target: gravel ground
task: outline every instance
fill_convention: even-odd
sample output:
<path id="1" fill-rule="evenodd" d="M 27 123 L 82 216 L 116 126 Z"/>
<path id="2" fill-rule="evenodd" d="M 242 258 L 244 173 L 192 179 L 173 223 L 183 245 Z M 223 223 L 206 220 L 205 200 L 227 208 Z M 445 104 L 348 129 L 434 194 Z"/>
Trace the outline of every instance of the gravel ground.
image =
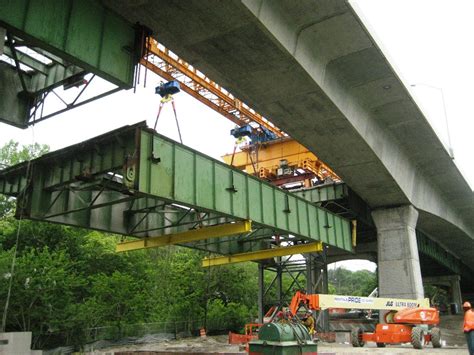
<path id="1" fill-rule="evenodd" d="M 179 340 L 166 341 L 150 344 L 134 345 L 105 349 L 88 353 L 91 355 L 111 355 L 118 352 L 133 352 L 138 351 L 137 355 L 144 351 L 155 352 L 167 352 L 177 354 L 203 353 L 228 354 L 246 354 L 239 346 L 227 344 L 227 336 L 212 336 L 205 339 L 197 338 L 190 338 Z M 336 355 L 365 353 L 378 354 L 450 354 L 455 355 L 459 354 L 468 355 L 466 345 L 450 346 L 448 345 L 440 349 L 433 349 L 431 345 L 421 350 L 416 350 L 409 344 L 388 346 L 385 348 L 377 348 L 375 344 L 367 344 L 362 348 L 354 348 L 348 344 L 320 343 L 318 347 L 318 355 L 327 355 L 338 354 Z"/>
<path id="2" fill-rule="evenodd" d="M 398 345 L 388 346 L 384 348 L 377 348 L 375 344 L 367 344 L 362 348 L 354 348 L 350 345 L 342 344 L 321 344 L 318 348 L 318 355 L 330 355 L 335 354 L 339 355 L 364 353 L 377 354 L 420 354 L 418 355 L 436 354 L 469 355 L 466 346 L 460 347 L 448 346 L 443 348 L 435 349 L 430 346 L 425 347 L 423 350 L 416 350 L 410 345 Z"/>
<path id="3" fill-rule="evenodd" d="M 441 318 L 441 326 L 442 338 L 445 343 L 444 347 L 439 349 L 435 349 L 430 345 L 426 346 L 423 350 L 415 350 L 410 344 L 396 345 L 388 346 L 384 348 L 377 348 L 374 343 L 367 344 L 362 348 L 354 348 L 350 344 L 320 343 L 318 347 L 318 354 L 333 355 L 368 353 L 375 354 L 417 354 L 421 355 L 436 354 L 468 355 L 467 349 L 464 336 L 462 332 L 462 316 L 445 316 Z M 152 352 L 179 354 L 201 353 L 228 354 L 246 354 L 240 346 L 236 345 L 229 345 L 227 335 L 222 335 L 203 338 L 198 337 L 175 340 L 164 340 L 143 344 L 120 346 L 85 353 L 92 355 L 112 355 L 118 352 L 137 352 L 137 355 L 144 351 Z"/>

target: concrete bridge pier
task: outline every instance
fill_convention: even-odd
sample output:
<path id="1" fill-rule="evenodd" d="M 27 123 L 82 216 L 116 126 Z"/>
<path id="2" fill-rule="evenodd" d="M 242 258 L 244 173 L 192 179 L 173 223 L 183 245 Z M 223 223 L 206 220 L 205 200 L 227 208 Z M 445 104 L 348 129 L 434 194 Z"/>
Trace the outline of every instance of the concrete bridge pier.
<path id="1" fill-rule="evenodd" d="M 390 297 L 414 299 L 423 298 L 424 294 L 416 236 L 415 230 L 417 222 L 418 214 L 417 210 L 410 205 L 392 208 L 373 210 L 372 215 L 377 229 L 378 265 L 378 273 L 379 297 Z"/>

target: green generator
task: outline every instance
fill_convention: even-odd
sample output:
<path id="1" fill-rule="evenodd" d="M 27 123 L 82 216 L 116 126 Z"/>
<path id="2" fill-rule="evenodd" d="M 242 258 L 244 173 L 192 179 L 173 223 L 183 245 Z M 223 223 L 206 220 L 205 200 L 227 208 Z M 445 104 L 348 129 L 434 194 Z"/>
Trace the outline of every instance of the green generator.
<path id="1" fill-rule="evenodd" d="M 266 323 L 259 329 L 258 340 L 254 340 L 249 343 L 249 354 L 252 355 L 266 354 L 283 355 L 317 355 L 317 345 L 312 339 L 305 326 L 299 323 L 285 322 L 278 322 L 276 323 Z"/>

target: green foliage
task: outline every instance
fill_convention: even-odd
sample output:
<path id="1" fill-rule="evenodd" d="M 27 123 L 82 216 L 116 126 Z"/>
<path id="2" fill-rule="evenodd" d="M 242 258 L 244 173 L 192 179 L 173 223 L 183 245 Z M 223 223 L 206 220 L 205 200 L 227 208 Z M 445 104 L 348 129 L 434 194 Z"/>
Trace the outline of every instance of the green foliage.
<path id="1" fill-rule="evenodd" d="M 424 291 L 425 297 L 429 298 L 430 299 L 430 303 L 437 306 L 441 309 L 444 310 L 450 303 L 450 299 L 449 295 L 447 291 L 441 287 L 434 285 L 433 285 L 428 284 L 424 285 Z"/>
<path id="2" fill-rule="evenodd" d="M 70 305 L 75 303 L 75 291 L 84 286 L 84 282 L 74 270 L 72 263 L 64 251 L 52 251 L 47 247 L 40 249 L 29 249 L 17 257 L 13 277 L 10 272 L 9 263 L 13 254 L 12 250 L 2 253 L 0 259 L 2 259 L 0 272 L 3 276 L 0 280 L 0 299 L 5 300 L 8 291 L 8 283 L 12 278 L 12 294 L 8 314 L 9 328 L 21 331 L 35 330 L 39 334 L 53 332 L 68 326 L 69 320 L 74 317 Z"/>
<path id="3" fill-rule="evenodd" d="M 49 152 L 49 146 L 43 145 L 37 143 L 28 145 L 23 145 L 20 149 L 19 143 L 11 140 L 0 148 L 0 164 L 4 166 L 9 166 L 17 164 L 21 162 L 33 159 L 43 155 Z"/>
<path id="4" fill-rule="evenodd" d="M 207 328 L 209 332 L 228 330 L 236 332 L 242 330 L 243 324 L 248 323 L 252 318 L 253 312 L 246 305 L 232 302 L 226 304 L 220 299 L 216 299 L 208 303 L 208 324 Z"/>
<path id="5" fill-rule="evenodd" d="M 97 327 L 113 327 L 110 333 L 115 337 L 123 336 L 127 324 L 162 322 L 178 322 L 181 330 L 192 331 L 204 325 L 207 305 L 208 324 L 213 330 L 228 331 L 221 319 L 228 320 L 232 329 L 238 330 L 256 313 L 255 300 L 257 291 L 256 266 L 251 264 L 223 266 L 213 269 L 202 269 L 201 264 L 204 253 L 186 248 L 172 247 L 128 253 L 115 253 L 116 236 L 53 224 L 22 220 L 15 272 L 13 278 L 12 297 L 7 319 L 7 331 L 33 331 L 36 347 L 52 347 L 57 345 L 85 343 L 89 335 L 87 329 Z M 10 268 L 19 222 L 12 217 L 4 217 L 0 222 L 0 299 L 5 299 L 8 286 Z"/>
<path id="6" fill-rule="evenodd" d="M 130 334 L 131 324 L 144 323 L 173 324 L 176 331 L 190 331 L 205 326 L 212 332 L 233 330 L 238 331 L 256 316 L 257 286 L 257 265 L 252 263 L 222 266 L 206 269 L 201 268 L 201 261 L 206 253 L 181 247 L 171 247 L 116 254 L 115 249 L 117 236 L 110 234 L 53 224 L 14 219 L 11 213 L 15 201 L 4 199 L 0 201 L 0 300 L 6 300 L 10 279 L 12 283 L 11 300 L 7 315 L 7 331 L 33 331 L 36 348 L 49 348 L 59 345 L 74 344 L 78 345 L 90 340 L 90 328 L 107 327 L 107 334 L 114 337 Z M 342 268 L 329 271 L 330 292 L 353 295 L 368 295 L 376 285 L 376 274 L 366 271 L 351 272 Z M 48 146 L 33 145 L 20 147 L 12 141 L 0 149 L 0 163 L 10 165 L 41 155 L 48 151 Z M 10 274 L 18 229 L 21 225 L 15 272 Z M 293 282 L 293 278 L 284 274 L 282 287 L 286 290 Z M 300 284 L 294 283 L 292 292 L 306 285 L 305 279 L 301 277 Z M 267 298 L 276 300 L 273 288 Z M 267 284 L 273 276 L 266 272 Z"/>
<path id="7" fill-rule="evenodd" d="M 115 325 L 120 330 L 124 321 L 131 323 L 138 323 L 144 321 L 144 312 L 147 308 L 147 302 L 149 295 L 147 288 L 146 279 L 137 280 L 131 275 L 124 272 L 115 271 L 110 275 L 100 273 L 89 278 L 91 284 L 90 293 L 91 295 L 78 310 L 83 314 L 93 315 L 89 320 L 89 326 L 110 325 Z"/>
<path id="8" fill-rule="evenodd" d="M 377 287 L 377 278 L 375 273 L 367 270 L 352 271 L 348 270 L 343 267 L 339 267 L 336 269 L 328 269 L 329 293 L 342 295 L 367 296 Z"/>
<path id="9" fill-rule="evenodd" d="M 37 143 L 20 147 L 18 143 L 11 140 L 0 148 L 0 170 L 19 163 L 36 158 L 48 152 L 50 147 L 46 145 L 41 145 Z M 15 206 L 15 200 L 4 195 L 0 195 L 0 217 L 2 217 L 12 213 Z"/>

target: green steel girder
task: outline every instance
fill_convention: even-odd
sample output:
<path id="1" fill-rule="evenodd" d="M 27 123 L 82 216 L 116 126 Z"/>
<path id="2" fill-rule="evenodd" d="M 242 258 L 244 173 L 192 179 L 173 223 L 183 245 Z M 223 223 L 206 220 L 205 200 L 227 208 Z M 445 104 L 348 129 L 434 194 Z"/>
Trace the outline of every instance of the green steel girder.
<path id="1" fill-rule="evenodd" d="M 16 55 L 20 63 L 27 66 L 33 70 L 24 74 L 24 78 L 26 81 L 26 85 L 29 93 L 36 94 L 55 88 L 63 84 L 65 80 L 79 74 L 85 74 L 85 70 L 80 67 L 70 64 L 61 64 L 54 62 L 50 64 L 45 64 L 32 56 L 16 50 Z M 14 59 L 14 54 L 10 47 L 6 46 L 4 54 L 8 57 Z"/>
<path id="2" fill-rule="evenodd" d="M 4 48 L 5 52 L 0 63 L 0 121 L 20 128 L 24 128 L 55 115 L 123 89 L 128 89 L 134 85 L 134 71 L 140 55 L 142 43 L 139 38 L 144 35 L 143 28 L 137 25 L 133 25 L 104 7 L 101 2 L 92 0 L 0 0 L 0 29 L 6 29 L 7 41 Z M 92 73 L 117 85 L 115 89 L 78 101 L 82 91 L 76 99 L 66 103 L 63 109 L 43 115 L 46 98 L 51 91 L 65 84 L 72 85 L 83 82 L 84 75 Z M 28 48 L 29 54 L 22 53 L 21 48 Z M 22 64 L 28 66 L 31 70 L 25 69 Z M 45 57 L 52 62 L 44 61 Z M 44 56 L 39 60 L 40 55 Z"/>
<path id="3" fill-rule="evenodd" d="M 312 188 L 301 189 L 294 192 L 296 195 L 300 196 L 313 203 L 320 203 L 335 200 L 339 200 L 344 199 L 348 197 L 348 188 L 346 184 L 342 183 L 336 183 L 332 184 L 319 185 Z"/>
<path id="4" fill-rule="evenodd" d="M 104 7 L 99 0 L 0 0 L 0 27 L 4 27 L 10 32 L 26 41 L 30 47 L 36 46 L 46 50 L 90 72 L 94 73 L 123 88 L 131 88 L 133 80 L 134 67 L 136 63 L 135 42 L 135 31 L 132 24 Z"/>
<path id="5" fill-rule="evenodd" d="M 316 240 L 352 252 L 350 222 L 297 197 L 153 132 L 142 123 L 122 128 L 71 147 L 50 153 L 40 158 L 0 171 L 0 193 L 17 197 L 18 204 L 17 213 L 27 218 L 82 227 L 138 237 L 148 237 L 180 232 L 201 226 L 213 225 L 248 219 L 253 221 L 254 230 L 250 234 L 224 237 L 217 240 L 206 240 L 186 244 L 186 246 L 219 254 L 233 254 L 265 249 L 276 243 L 296 244 Z"/>
<path id="6" fill-rule="evenodd" d="M 444 249 L 444 248 L 434 241 L 424 233 L 417 228 L 416 233 L 418 249 L 419 253 L 422 253 L 430 257 L 440 264 L 447 268 L 452 272 L 459 275 L 464 268 L 460 259 L 457 258 L 452 254 Z"/>
<path id="7" fill-rule="evenodd" d="M 34 74 L 33 75 L 37 73 L 45 75 L 48 75 L 49 70 L 49 66 L 36 59 L 31 56 L 24 53 L 18 51 L 17 53 L 18 59 L 19 61 L 34 70 Z M 12 50 L 7 46 L 5 46 L 4 50 L 4 54 L 10 58 L 14 57 Z"/>
<path id="8" fill-rule="evenodd" d="M 361 221 L 370 226 L 375 228 L 370 213 L 370 209 L 366 203 L 362 200 L 344 183 L 336 183 L 334 184 L 321 185 L 313 188 L 296 191 L 295 194 L 325 208 L 331 207 L 328 203 L 335 201 L 346 207 L 351 215 L 351 212 L 359 222 Z M 439 264 L 456 274 L 460 274 L 461 271 L 467 269 L 463 265 L 461 261 L 417 228 L 416 232 L 418 248 L 419 253 L 427 256 Z"/>
<path id="9" fill-rule="evenodd" d="M 371 229 L 374 225 L 371 215 L 371 211 L 368 205 L 354 192 L 344 183 L 334 183 L 332 184 L 319 185 L 312 188 L 299 190 L 294 192 L 297 195 L 316 204 L 316 205 L 334 211 L 340 211 L 339 213 L 343 216 L 350 219 L 356 219 L 364 224 Z"/>
<path id="10" fill-rule="evenodd" d="M 252 220 L 254 224 L 275 229 L 281 234 L 292 234 L 306 240 L 317 240 L 352 252 L 350 222 L 317 206 L 303 199 L 204 155 L 187 147 L 150 131 L 142 130 L 141 134 L 140 171 L 134 182 L 140 192 L 202 210 L 210 210 L 223 215 L 236 218 Z"/>

